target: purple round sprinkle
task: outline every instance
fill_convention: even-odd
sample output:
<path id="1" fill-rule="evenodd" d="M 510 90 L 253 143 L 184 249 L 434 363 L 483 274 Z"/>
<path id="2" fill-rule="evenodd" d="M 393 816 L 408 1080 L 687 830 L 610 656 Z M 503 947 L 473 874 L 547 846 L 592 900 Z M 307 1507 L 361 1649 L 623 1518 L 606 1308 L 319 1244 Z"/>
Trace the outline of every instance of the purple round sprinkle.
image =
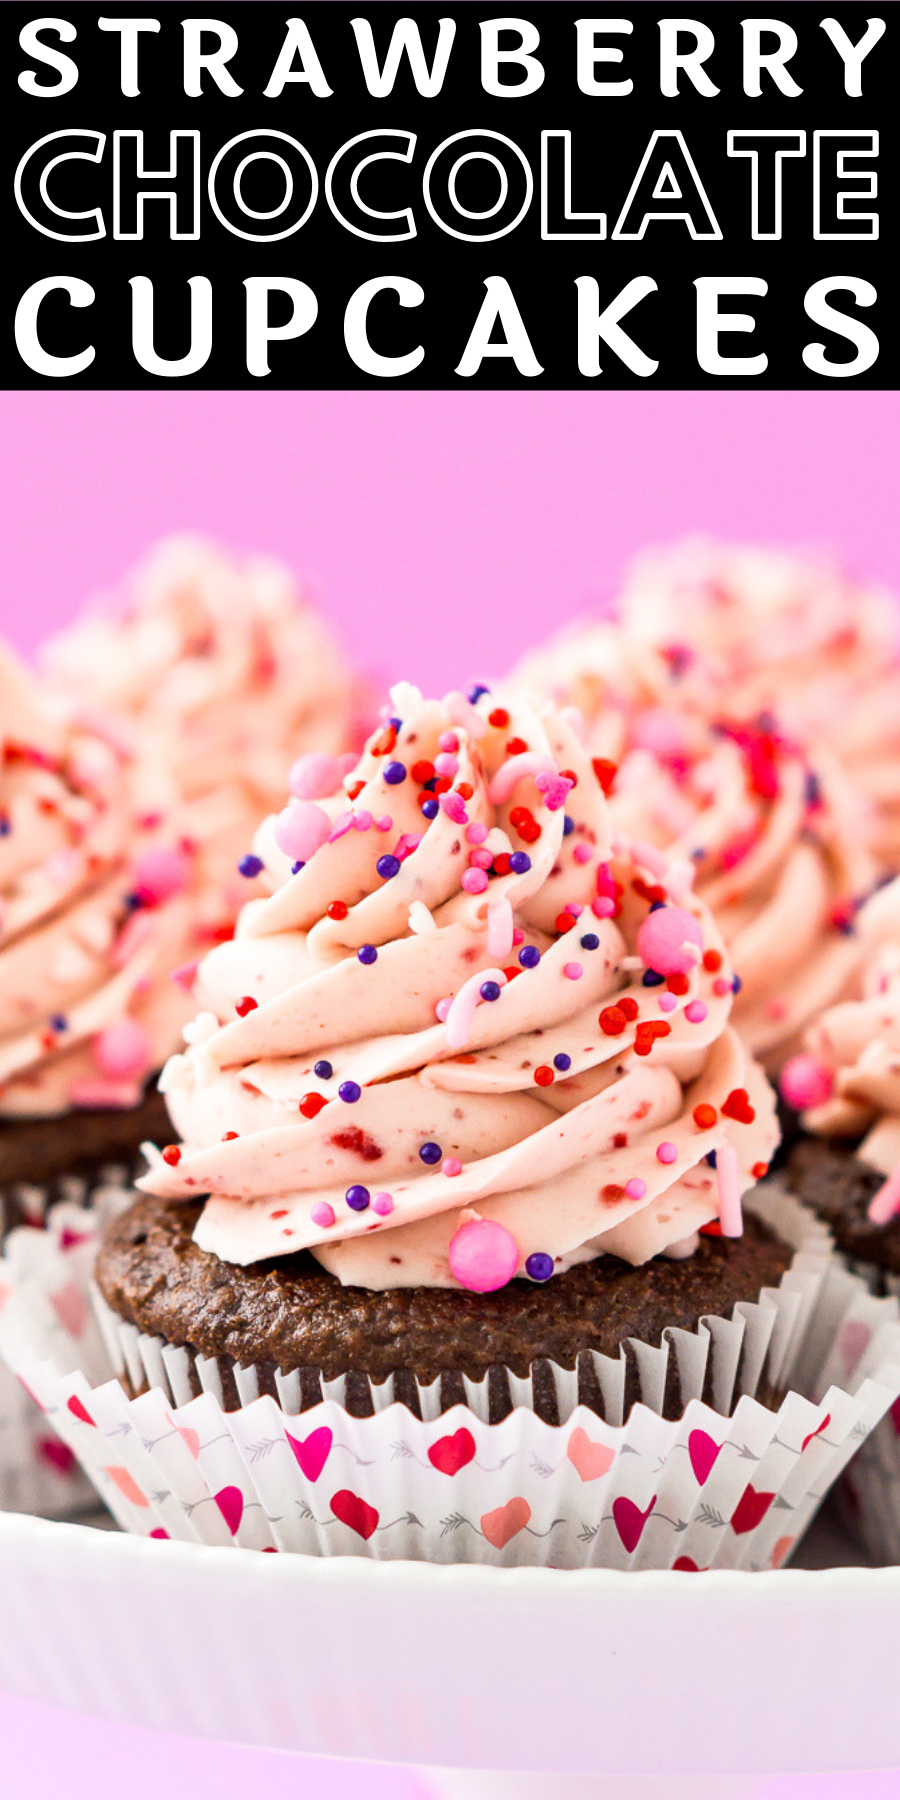
<path id="1" fill-rule="evenodd" d="M 427 1141 L 420 1146 L 419 1155 L 422 1161 L 429 1165 L 436 1164 L 441 1161 L 443 1153 L 440 1145 L 433 1141 Z"/>
<path id="2" fill-rule="evenodd" d="M 717 1153 L 715 1150 L 711 1150 L 704 1158 L 705 1162 L 713 1169 L 717 1169 Z"/>
<path id="3" fill-rule="evenodd" d="M 468 692 L 467 697 L 471 705 L 476 705 L 479 699 L 483 696 L 490 693 L 490 688 L 482 684 L 475 684 Z"/>
<path id="4" fill-rule="evenodd" d="M 665 907 L 665 902 L 657 900 L 653 900 L 650 904 L 649 912 L 652 913 Z"/>
<path id="5" fill-rule="evenodd" d="M 531 858 L 526 852 L 516 851 L 510 855 L 509 864 L 510 870 L 516 874 L 526 874 L 531 868 Z"/>
<path id="6" fill-rule="evenodd" d="M 376 865 L 379 876 L 386 880 L 396 876 L 401 866 L 399 858 L 392 854 L 386 854 L 378 858 Z"/>
<path id="7" fill-rule="evenodd" d="M 546 1281 L 552 1276 L 554 1268 L 553 1258 L 549 1254 L 537 1252 L 530 1255 L 526 1260 L 525 1266 L 526 1272 L 532 1280 L 540 1282 Z"/>
<path id="8" fill-rule="evenodd" d="M 407 771 L 405 765 L 398 761 L 392 761 L 385 766 L 383 773 L 385 781 L 391 785 L 399 785 L 406 779 Z"/>
<path id="9" fill-rule="evenodd" d="M 500 985 L 495 981 L 491 980 L 487 980 L 481 984 L 479 991 L 482 999 L 488 1002 L 492 1002 L 499 999 L 501 991 Z"/>
<path id="10" fill-rule="evenodd" d="M 437 798 L 425 800 L 422 804 L 421 809 L 423 817 L 429 820 L 433 820 L 437 815 L 439 811 L 439 803 Z"/>
<path id="11" fill-rule="evenodd" d="M 365 965 L 375 964 L 378 954 L 377 948 L 373 945 L 367 944 L 360 947 L 357 953 L 357 957 L 360 962 Z"/>
<path id="12" fill-rule="evenodd" d="M 534 968 L 540 963 L 540 951 L 534 946 L 526 945 L 520 950 L 518 959 L 521 966 L 525 968 Z"/>
<path id="13" fill-rule="evenodd" d="M 320 1080 L 329 1080 L 333 1075 L 333 1065 L 328 1061 L 324 1059 L 317 1061 L 314 1065 L 314 1073 Z"/>
<path id="14" fill-rule="evenodd" d="M 370 1206 L 370 1192 L 364 1185 L 351 1185 L 346 1191 L 345 1196 L 347 1204 L 355 1211 L 362 1212 Z"/>
<path id="15" fill-rule="evenodd" d="M 292 865 L 292 875 L 296 875 L 298 873 L 306 866 L 304 861 L 295 861 Z"/>
<path id="16" fill-rule="evenodd" d="M 338 1090 L 339 1097 L 346 1103 L 355 1103 L 360 1099 L 361 1091 L 360 1085 L 351 1079 L 342 1083 Z"/>
<path id="17" fill-rule="evenodd" d="M 562 1073 L 568 1071 L 571 1066 L 571 1056 L 566 1053 L 559 1053 L 554 1056 L 553 1061 L 555 1068 Z"/>
<path id="18" fill-rule="evenodd" d="M 665 977 L 657 972 L 648 968 L 645 971 L 642 977 L 642 984 L 646 987 L 654 987 L 664 985 Z"/>
<path id="19" fill-rule="evenodd" d="M 565 838 L 575 830 L 575 820 L 569 815 L 564 815 L 563 828 L 563 834 Z"/>
<path id="20" fill-rule="evenodd" d="M 736 973 L 732 978 L 732 992 L 736 995 L 741 991 L 743 983 L 740 977 Z"/>
<path id="21" fill-rule="evenodd" d="M 58 1013 L 51 1016 L 50 1023 L 52 1029 L 57 1032 L 64 1032 L 67 1028 L 67 1019 L 65 1015 Z"/>
<path id="22" fill-rule="evenodd" d="M 261 858 L 254 853 L 246 853 L 239 861 L 237 866 L 240 874 L 247 879 L 252 879 L 259 875 L 264 866 Z"/>
<path id="23" fill-rule="evenodd" d="M 599 937 L 593 933 L 587 933 L 579 939 L 580 946 L 586 950 L 591 951 L 596 950 L 599 946 Z"/>

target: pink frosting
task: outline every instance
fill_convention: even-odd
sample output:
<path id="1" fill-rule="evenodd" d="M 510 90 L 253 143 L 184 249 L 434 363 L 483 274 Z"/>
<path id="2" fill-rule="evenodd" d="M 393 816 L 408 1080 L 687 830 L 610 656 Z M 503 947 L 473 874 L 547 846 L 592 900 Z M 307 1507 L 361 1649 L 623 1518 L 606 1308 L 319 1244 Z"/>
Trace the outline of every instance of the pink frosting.
<path id="1" fill-rule="evenodd" d="M 900 1168 L 900 877 L 874 895 L 859 915 L 858 936 L 861 958 L 852 998 L 827 1010 L 807 1034 L 807 1047 L 813 1070 L 818 1071 L 822 1082 L 814 1104 L 803 1113 L 804 1126 L 815 1133 L 860 1139 L 860 1156 L 888 1177 Z M 828 1087 L 827 1098 L 819 1096 Z"/>
<path id="2" fill-rule="evenodd" d="M 80 1106 L 130 1105 L 138 1098 L 147 1079 L 177 1044 L 191 1005 L 185 991 L 169 980 L 169 970 L 198 949 L 194 926 L 195 860 L 163 808 L 172 795 L 107 737 L 86 728 L 46 696 L 6 649 L 0 648 L 0 1116 L 49 1115 Z"/>
<path id="3" fill-rule="evenodd" d="M 638 1263 L 682 1242 L 719 1212 L 719 1183 L 708 1154 L 733 1142 L 744 1188 L 768 1161 L 777 1139 L 772 1094 L 728 1023 L 732 1000 L 729 956 L 706 905 L 681 890 L 672 931 L 649 936 L 686 960 L 689 972 L 645 982 L 638 938 L 654 904 L 670 902 L 665 862 L 612 843 L 609 808 L 577 731 L 553 707 L 512 700 L 493 727 L 491 697 L 479 699 L 476 728 L 458 722 L 463 709 L 401 685 L 391 693 L 393 724 L 374 735 L 341 790 L 318 801 L 335 823 L 328 839 L 293 876 L 269 820 L 256 837 L 274 891 L 244 908 L 235 940 L 208 954 L 196 980 L 201 1012 L 163 1077 L 170 1111 L 183 1140 L 179 1156 L 156 1160 L 142 1186 L 167 1197 L 209 1195 L 195 1235 L 202 1247 L 241 1265 L 308 1247 L 343 1282 L 362 1286 L 455 1285 L 471 1259 L 460 1246 L 487 1244 L 490 1271 L 541 1276 L 607 1250 Z M 437 756 L 450 754 L 458 767 L 439 797 L 426 785 Z M 471 893 L 464 879 L 477 855 L 486 890 Z M 504 1232 L 456 1236 L 482 1219 Z M 509 961 L 495 962 L 502 921 Z M 504 1231 L 517 1255 L 506 1268 Z"/>

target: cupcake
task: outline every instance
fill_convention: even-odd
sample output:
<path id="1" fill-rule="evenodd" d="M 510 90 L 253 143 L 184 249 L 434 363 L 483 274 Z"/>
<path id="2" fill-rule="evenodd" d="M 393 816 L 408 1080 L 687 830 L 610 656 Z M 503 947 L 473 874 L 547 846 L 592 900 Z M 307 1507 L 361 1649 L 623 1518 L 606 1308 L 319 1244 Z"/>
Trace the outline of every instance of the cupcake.
<path id="1" fill-rule="evenodd" d="M 638 843 L 666 852 L 712 909 L 729 948 L 739 984 L 732 1020 L 753 1052 L 775 1071 L 800 1044 L 804 1027 L 845 990 L 859 959 L 851 928 L 859 900 L 874 884 L 877 866 L 871 850 L 872 828 L 866 803 L 832 751 L 819 741 L 814 749 L 781 725 L 775 714 L 706 713 L 671 700 L 661 705 L 644 652 L 627 629 L 601 624 L 569 631 L 550 644 L 542 676 L 537 656 L 528 663 L 543 691 L 559 705 L 574 704 L 585 710 L 588 748 L 608 794 L 612 824 Z"/>
<path id="2" fill-rule="evenodd" d="M 762 1189 L 777 1133 L 773 1092 L 729 1022 L 734 993 L 729 955 L 710 910 L 666 859 L 613 837 L 604 788 L 570 719 L 527 697 L 496 703 L 483 687 L 430 702 L 404 684 L 354 769 L 334 791 L 290 802 L 255 837 L 268 891 L 245 906 L 234 940 L 211 949 L 196 973 L 197 1014 L 162 1079 L 178 1140 L 152 1152 L 140 1199 L 104 1229 L 94 1270 L 98 1315 L 118 1381 L 103 1383 L 101 1366 L 47 1355 L 52 1308 L 19 1237 L 6 1258 L 12 1295 L 0 1317 L 0 1342 L 128 1528 L 282 1549 L 638 1567 L 774 1566 L 783 1560 L 867 1422 L 879 1418 L 900 1386 L 880 1352 L 852 1395 L 830 1378 L 828 1356 L 839 1326 L 858 1305 L 893 1327 L 896 1304 L 872 1300 L 860 1282 L 829 1294 L 829 1235 L 807 1210 Z"/>
<path id="3" fill-rule="evenodd" d="M 200 538 L 179 537 L 163 542 L 132 574 L 122 596 L 89 607 L 74 625 L 49 640 L 42 654 L 48 678 L 60 691 L 118 720 L 158 766 L 168 768 L 185 808 L 185 827 L 199 848 L 203 878 L 202 909 L 207 930 L 228 929 L 247 894 L 254 866 L 248 848 L 259 818 L 279 802 L 292 761 L 313 745 L 325 757 L 341 753 L 357 740 L 361 693 L 328 629 L 299 592 L 289 571 L 277 560 L 255 556 L 238 559 Z"/>

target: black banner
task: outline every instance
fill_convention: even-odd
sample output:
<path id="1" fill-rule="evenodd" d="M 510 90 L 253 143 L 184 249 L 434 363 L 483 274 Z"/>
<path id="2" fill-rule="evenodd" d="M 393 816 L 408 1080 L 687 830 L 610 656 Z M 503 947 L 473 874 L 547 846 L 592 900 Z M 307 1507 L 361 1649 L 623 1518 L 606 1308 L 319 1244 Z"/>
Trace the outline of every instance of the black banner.
<path id="1" fill-rule="evenodd" d="M 802 388 L 897 385 L 896 303 L 887 254 L 897 207 L 896 101 L 888 115 L 888 88 L 897 53 L 896 15 L 855 5 L 694 5 L 621 4 L 596 12 L 558 0 L 508 10 L 475 4 L 315 4 L 301 10 L 240 0 L 211 15 L 208 8 L 74 5 L 52 15 L 15 3 L 5 5 L 8 169 L 5 234 L 10 302 L 1 377 L 4 387 Z"/>

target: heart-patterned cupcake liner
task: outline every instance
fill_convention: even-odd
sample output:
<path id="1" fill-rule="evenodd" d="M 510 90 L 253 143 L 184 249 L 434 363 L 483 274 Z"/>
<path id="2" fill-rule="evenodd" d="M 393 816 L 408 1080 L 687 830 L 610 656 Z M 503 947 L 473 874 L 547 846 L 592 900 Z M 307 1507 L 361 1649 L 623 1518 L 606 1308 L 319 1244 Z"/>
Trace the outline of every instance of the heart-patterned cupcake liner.
<path id="1" fill-rule="evenodd" d="M 900 1401 L 894 1401 L 875 1430 L 867 1436 L 851 1466 L 837 1485 L 836 1498 L 847 1530 L 879 1564 L 900 1564 Z M 900 1299 L 900 1278 L 883 1269 L 846 1258 L 842 1259 L 851 1276 L 864 1282 L 873 1294 L 885 1293 Z M 859 1321 L 860 1337 L 865 1326 Z"/>
<path id="2" fill-rule="evenodd" d="M 96 1322 L 85 1300 L 85 1279 L 94 1259 L 97 1224 L 131 1201 L 127 1170 L 113 1166 L 100 1172 L 95 1182 L 72 1175 L 56 1181 L 51 1188 L 19 1183 L 0 1191 L 0 1243 L 13 1231 L 17 1243 L 32 1238 L 34 1250 L 52 1253 L 55 1275 L 51 1302 L 59 1321 L 59 1341 L 77 1346 L 96 1337 Z M 51 1427 L 23 1384 L 0 1361 L 0 1510 L 34 1513 L 49 1518 L 76 1517 L 96 1506 L 96 1496 L 72 1448 Z M 12 1245 L 8 1261 L 0 1266 L 0 1306 L 5 1284 L 20 1265 Z M 51 1234 L 47 1226 L 59 1208 L 59 1220 Z M 84 1209 L 90 1204 L 92 1215 L 85 1223 Z"/>
<path id="3" fill-rule="evenodd" d="M 637 1369 L 640 1395 L 624 1420 L 612 1421 L 578 1403 L 575 1373 L 553 1367 L 561 1424 L 549 1425 L 522 1403 L 495 1425 L 487 1421 L 487 1382 L 468 1384 L 469 1404 L 442 1413 L 431 1389 L 419 1390 L 421 1419 L 393 1397 L 390 1382 L 371 1389 L 375 1411 L 365 1418 L 350 1414 L 335 1391 L 304 1411 L 291 1403 L 296 1377 L 283 1378 L 280 1401 L 259 1392 L 253 1369 L 239 1372 L 242 1406 L 226 1413 L 217 1394 L 218 1368 L 122 1326 L 101 1303 L 97 1326 L 72 1334 L 58 1296 L 70 1282 L 86 1303 L 96 1237 L 95 1215 L 60 1206 L 45 1233 L 13 1233 L 1 1269 L 0 1348 L 124 1528 L 142 1535 L 291 1552 L 562 1567 L 709 1569 L 778 1567 L 788 1558 L 822 1498 L 900 1394 L 900 1311 L 896 1299 L 879 1299 L 831 1257 L 829 1233 L 802 1208 L 772 1187 L 760 1194 L 760 1211 L 797 1249 L 783 1283 L 730 1320 L 710 1319 L 694 1334 L 671 1332 L 662 1346 L 632 1344 L 627 1361 Z M 661 1417 L 668 1355 L 675 1355 L 687 1406 L 675 1422 Z M 110 1374 L 110 1358 L 134 1389 L 146 1388 L 133 1400 Z M 774 1389 L 785 1395 L 775 1409 L 754 1396 Z M 85 1233 L 75 1254 L 62 1249 L 61 1237 Z M 191 1398 L 192 1366 L 207 1385 Z M 598 1386 L 614 1402 L 608 1371 Z"/>

